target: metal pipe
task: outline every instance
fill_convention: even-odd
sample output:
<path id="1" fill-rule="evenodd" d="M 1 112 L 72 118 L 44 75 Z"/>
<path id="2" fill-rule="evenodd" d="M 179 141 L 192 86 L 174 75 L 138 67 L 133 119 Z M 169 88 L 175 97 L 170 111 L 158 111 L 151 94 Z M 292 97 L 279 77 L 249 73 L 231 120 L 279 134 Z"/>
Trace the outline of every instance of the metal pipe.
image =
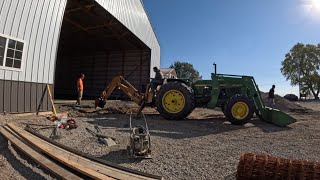
<path id="1" fill-rule="evenodd" d="M 216 63 L 213 63 L 214 69 L 214 73 L 216 76 L 217 72 L 217 67 Z"/>

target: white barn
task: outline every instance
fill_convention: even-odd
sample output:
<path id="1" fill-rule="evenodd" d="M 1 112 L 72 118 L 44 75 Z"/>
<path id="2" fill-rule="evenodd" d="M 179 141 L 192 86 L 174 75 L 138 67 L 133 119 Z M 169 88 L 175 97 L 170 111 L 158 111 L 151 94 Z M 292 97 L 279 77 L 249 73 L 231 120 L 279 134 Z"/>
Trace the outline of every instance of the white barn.
<path id="1" fill-rule="evenodd" d="M 149 81 L 149 77 L 153 75 L 152 67 L 160 65 L 160 46 L 144 8 L 141 0 L 10 0 L 0 0 L 0 112 L 35 112 L 45 89 L 46 84 L 52 85 L 55 97 L 71 99 L 75 98 L 75 81 L 78 74 L 82 73 L 86 74 L 84 97 L 97 97 L 114 75 L 120 74 L 125 77 L 140 91 Z M 46 94 L 41 110 L 45 111 L 51 109 L 50 102 Z"/>

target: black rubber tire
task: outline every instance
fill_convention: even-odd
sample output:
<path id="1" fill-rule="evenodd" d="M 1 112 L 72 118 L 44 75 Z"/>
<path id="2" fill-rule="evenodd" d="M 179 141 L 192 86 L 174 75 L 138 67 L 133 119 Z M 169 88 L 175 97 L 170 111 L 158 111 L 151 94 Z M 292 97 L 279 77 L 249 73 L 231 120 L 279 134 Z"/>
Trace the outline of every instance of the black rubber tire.
<path id="1" fill-rule="evenodd" d="M 194 95 L 192 89 L 182 82 L 174 81 L 175 82 L 170 82 L 163 85 L 160 89 L 160 90 L 156 96 L 156 100 L 155 103 L 158 111 L 163 118 L 170 120 L 181 120 L 185 118 L 194 110 L 195 106 L 195 102 Z M 163 106 L 162 101 L 163 98 L 166 92 L 171 91 L 169 90 L 174 90 L 178 91 L 184 96 L 185 100 L 185 105 L 180 112 L 176 113 L 167 112 Z"/>
<path id="2" fill-rule="evenodd" d="M 237 95 L 239 94 L 232 96 L 227 102 L 226 106 L 225 107 L 224 113 L 229 122 L 234 125 L 242 125 L 248 122 L 253 117 L 254 109 L 254 105 L 253 101 L 248 98 L 248 97 L 241 95 Z M 233 116 L 232 113 L 232 108 L 236 102 L 241 102 L 245 103 L 248 107 L 249 112 L 248 112 L 247 116 L 242 119 L 238 119 Z"/>
<path id="3" fill-rule="evenodd" d="M 225 106 L 227 105 L 223 104 L 222 104 L 220 108 L 224 115 L 225 115 Z"/>

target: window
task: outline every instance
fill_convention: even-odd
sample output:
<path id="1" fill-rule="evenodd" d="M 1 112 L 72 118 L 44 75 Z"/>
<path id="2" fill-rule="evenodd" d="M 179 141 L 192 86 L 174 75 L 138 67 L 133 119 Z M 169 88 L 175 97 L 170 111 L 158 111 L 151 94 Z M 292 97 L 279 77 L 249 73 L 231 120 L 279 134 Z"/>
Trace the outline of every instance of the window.
<path id="1" fill-rule="evenodd" d="M 20 41 L 13 39 L 5 37 L 4 37 L 0 35 L 0 67 L 12 68 L 16 69 L 20 69 L 21 67 L 22 62 L 22 58 L 24 43 Z"/>

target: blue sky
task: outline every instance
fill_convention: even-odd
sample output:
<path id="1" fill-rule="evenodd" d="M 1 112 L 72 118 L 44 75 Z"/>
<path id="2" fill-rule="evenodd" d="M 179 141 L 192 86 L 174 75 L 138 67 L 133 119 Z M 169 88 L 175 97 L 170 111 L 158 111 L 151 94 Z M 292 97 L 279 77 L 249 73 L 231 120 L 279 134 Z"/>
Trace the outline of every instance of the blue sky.
<path id="1" fill-rule="evenodd" d="M 276 86 L 276 93 L 282 95 L 289 93 L 298 94 L 298 88 L 290 86 L 290 82 L 286 82 L 280 71 L 281 63 L 284 59 L 285 54 L 298 42 L 313 44 L 320 44 L 320 0 L 218 0 L 203 0 L 199 1 L 191 0 L 144 0 L 144 5 L 159 41 L 161 48 L 161 68 L 169 67 L 175 61 L 180 61 L 192 63 L 195 68 L 200 72 L 204 79 L 209 79 L 213 69 L 212 62 L 218 63 L 218 73 L 245 75 L 249 75 L 254 76 L 261 91 L 268 91 L 274 83 Z"/>

